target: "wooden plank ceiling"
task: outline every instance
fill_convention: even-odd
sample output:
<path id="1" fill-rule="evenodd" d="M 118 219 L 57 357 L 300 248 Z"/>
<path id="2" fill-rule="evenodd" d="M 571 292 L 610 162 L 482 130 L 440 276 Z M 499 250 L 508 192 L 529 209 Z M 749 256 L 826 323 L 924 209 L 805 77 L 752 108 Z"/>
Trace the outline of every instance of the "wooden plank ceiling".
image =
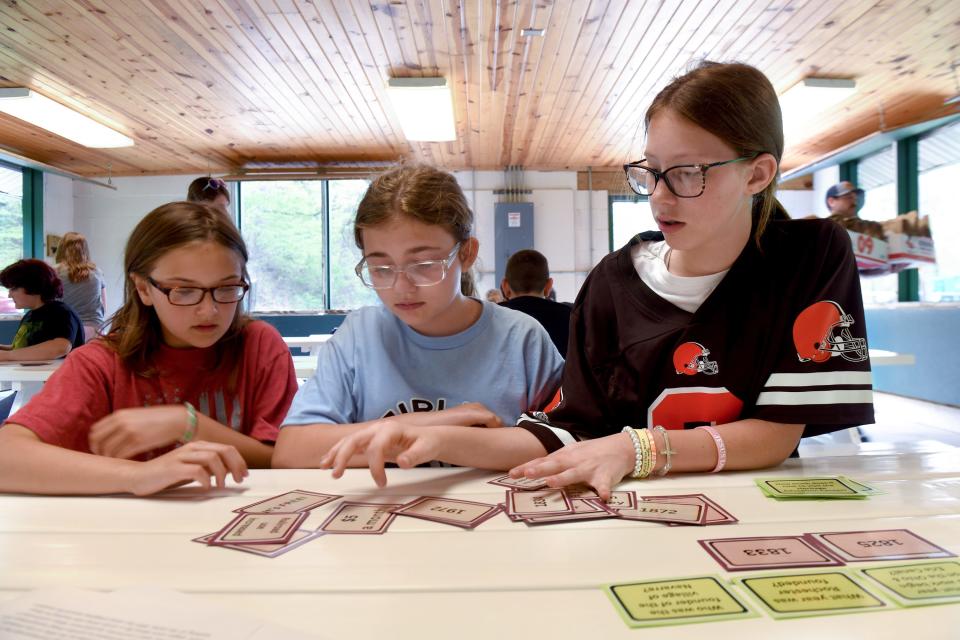
<path id="1" fill-rule="evenodd" d="M 0 145 L 23 156 L 88 176 L 239 171 L 246 167 L 323 163 L 372 164 L 408 156 L 452 169 L 499 169 L 516 163 L 530 169 L 613 167 L 638 157 L 642 146 L 641 117 L 657 89 L 696 59 L 739 60 L 761 67 L 781 93 L 806 75 L 856 78 L 858 93 L 818 119 L 818 128 L 790 145 L 782 166 L 797 167 L 866 134 L 953 112 L 943 101 L 959 91 L 951 65 L 960 62 L 960 3 L 955 0 L 905 1 L 848 0 L 676 0 L 661 2 L 634 0 L 395 0 L 388 2 L 361 0 L 33 0 L 0 2 L 0 86 L 28 86 L 136 138 L 133 149 L 90 150 L 0 113 Z M 407 143 L 384 92 L 388 77 L 445 76 L 453 86 L 458 139 L 448 143 Z M 523 27 L 546 28 L 544 37 L 522 37 Z"/>

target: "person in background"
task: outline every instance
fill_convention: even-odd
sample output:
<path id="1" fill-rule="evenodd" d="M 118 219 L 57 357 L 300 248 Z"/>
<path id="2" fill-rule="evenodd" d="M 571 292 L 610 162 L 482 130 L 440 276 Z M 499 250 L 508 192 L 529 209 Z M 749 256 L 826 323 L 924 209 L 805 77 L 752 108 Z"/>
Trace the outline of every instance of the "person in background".
<path id="1" fill-rule="evenodd" d="M 214 476 L 217 486 L 225 486 L 227 474 L 240 483 L 250 467 L 269 467 L 278 425 L 289 407 L 297 387 L 290 351 L 272 325 L 245 316 L 239 305 L 247 291 L 247 249 L 238 229 L 217 208 L 202 203 L 172 202 L 149 212 L 132 231 L 124 253 L 124 304 L 110 319 L 109 331 L 71 354 L 34 397 L 0 428 L 0 492 L 47 494 L 92 494 L 125 493 L 147 495 L 194 481 L 209 490 Z"/>
<path id="2" fill-rule="evenodd" d="M 223 180 L 207 176 L 198 178 L 192 181 L 188 187 L 187 200 L 193 202 L 203 202 L 214 205 L 229 215 L 230 198 L 230 194 L 226 184 Z"/>
<path id="3" fill-rule="evenodd" d="M 505 300 L 501 305 L 527 314 L 536 319 L 547 331 L 560 354 L 566 357 L 571 311 L 569 306 L 550 300 L 549 295 L 553 290 L 553 280 L 550 276 L 548 261 L 544 255 L 530 248 L 515 253 L 508 259 L 501 287 Z"/>
<path id="4" fill-rule="evenodd" d="M 864 203 L 865 192 L 861 189 L 857 188 L 849 181 L 843 181 L 830 187 L 827 191 L 825 199 L 827 207 L 830 212 L 830 219 L 844 219 L 857 217 L 857 213 Z"/>
<path id="5" fill-rule="evenodd" d="M 504 299 L 502 294 L 500 290 L 494 289 L 489 289 L 485 295 L 486 300 L 495 304 L 501 303 Z"/>
<path id="6" fill-rule="evenodd" d="M 83 327 L 77 314 L 70 306 L 59 300 L 63 294 L 63 286 L 55 270 L 42 260 L 24 259 L 10 265 L 0 272 L 0 284 L 8 289 L 8 295 L 14 301 L 16 308 L 27 310 L 10 345 L 0 345 L 0 361 L 24 361 L 56 359 L 66 356 L 71 350 L 84 345 Z"/>
<path id="7" fill-rule="evenodd" d="M 68 232 L 63 237 L 57 249 L 55 259 L 57 263 L 56 269 L 63 286 L 63 301 L 72 307 L 80 318 L 83 327 L 85 342 L 94 338 L 103 322 L 106 303 L 105 290 L 102 273 L 90 259 L 88 243 L 82 234 L 75 232 Z"/>

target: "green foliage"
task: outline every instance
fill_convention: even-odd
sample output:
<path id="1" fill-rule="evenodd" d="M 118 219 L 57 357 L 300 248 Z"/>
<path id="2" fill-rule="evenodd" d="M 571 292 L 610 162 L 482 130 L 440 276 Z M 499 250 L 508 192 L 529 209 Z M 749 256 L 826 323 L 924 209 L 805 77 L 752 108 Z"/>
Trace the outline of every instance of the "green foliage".
<path id="1" fill-rule="evenodd" d="M 324 311 L 325 269 L 323 231 L 323 181 L 308 181 L 269 181 L 244 183 L 241 192 L 241 225 L 252 258 L 248 266 L 253 282 L 252 311 Z M 363 286 L 353 272 L 353 267 L 361 256 L 353 241 L 352 225 L 356 207 L 367 186 L 364 180 L 345 180 L 329 182 L 331 299 L 333 308 L 353 308 L 375 302 L 376 296 Z"/>

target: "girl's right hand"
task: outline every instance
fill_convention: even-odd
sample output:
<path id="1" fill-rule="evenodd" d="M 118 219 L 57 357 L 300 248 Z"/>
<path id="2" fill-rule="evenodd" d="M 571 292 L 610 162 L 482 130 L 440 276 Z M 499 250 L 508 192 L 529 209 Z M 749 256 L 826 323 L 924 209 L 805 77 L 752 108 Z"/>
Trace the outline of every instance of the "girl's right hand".
<path id="1" fill-rule="evenodd" d="M 149 461 L 133 463 L 128 485 L 129 492 L 139 496 L 151 495 L 168 488 L 194 482 L 199 483 L 206 491 L 211 488 L 210 476 L 214 477 L 218 488 L 224 488 L 228 472 L 232 476 L 235 482 L 240 483 L 248 474 L 246 462 L 234 446 L 205 441 L 197 441 L 185 445 Z"/>
<path id="2" fill-rule="evenodd" d="M 619 433 L 613 435 L 569 444 L 547 456 L 532 460 L 510 470 L 509 475 L 514 478 L 544 479 L 549 487 L 558 488 L 580 483 L 586 484 L 594 488 L 602 499 L 609 500 L 612 487 L 633 471 L 635 460 L 635 453 L 629 434 Z"/>

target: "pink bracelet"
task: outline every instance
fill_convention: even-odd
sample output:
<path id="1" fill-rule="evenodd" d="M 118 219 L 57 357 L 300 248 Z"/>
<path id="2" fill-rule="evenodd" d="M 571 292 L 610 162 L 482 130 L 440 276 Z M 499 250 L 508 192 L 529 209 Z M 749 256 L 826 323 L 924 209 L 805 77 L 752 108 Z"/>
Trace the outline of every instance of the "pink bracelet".
<path id="1" fill-rule="evenodd" d="M 716 466 L 710 473 L 716 473 L 720 471 L 725 467 L 726 461 L 726 452 L 725 443 L 715 428 L 711 426 L 701 426 L 696 428 L 705 430 L 713 439 L 715 443 L 717 451 L 718 459 Z"/>

